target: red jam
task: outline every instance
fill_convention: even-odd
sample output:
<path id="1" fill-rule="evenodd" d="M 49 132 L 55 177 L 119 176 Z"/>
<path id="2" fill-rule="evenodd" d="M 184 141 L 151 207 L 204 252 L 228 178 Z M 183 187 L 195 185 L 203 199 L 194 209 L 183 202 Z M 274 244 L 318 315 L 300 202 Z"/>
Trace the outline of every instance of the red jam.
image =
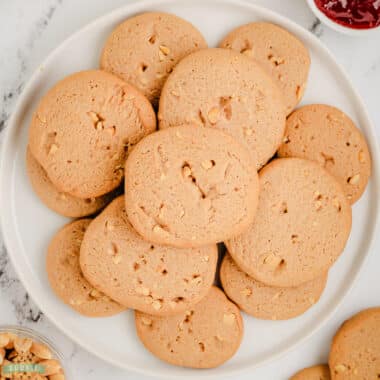
<path id="1" fill-rule="evenodd" d="M 380 0 L 315 0 L 317 7 L 330 19 L 344 26 L 356 29 L 368 29 L 378 27 L 380 24 Z"/>

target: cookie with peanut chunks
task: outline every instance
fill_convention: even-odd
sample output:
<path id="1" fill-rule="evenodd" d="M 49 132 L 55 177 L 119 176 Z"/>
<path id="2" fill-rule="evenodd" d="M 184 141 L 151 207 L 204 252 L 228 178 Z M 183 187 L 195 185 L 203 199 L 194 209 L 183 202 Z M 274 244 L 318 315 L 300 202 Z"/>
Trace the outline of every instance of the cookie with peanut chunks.
<path id="1" fill-rule="evenodd" d="M 29 131 L 29 146 L 33 155 L 46 172 L 53 185 L 60 191 L 81 198 L 91 198 L 103 195 L 118 187 L 124 175 L 123 167 L 130 148 L 146 135 L 154 131 L 156 126 L 156 118 L 151 104 L 139 91 L 112 74 L 98 70 L 90 70 L 72 74 L 60 81 L 44 95 L 33 115 Z"/>
<path id="2" fill-rule="evenodd" d="M 317 365 L 303 369 L 290 378 L 290 380 L 331 380 L 330 371 L 328 365 L 323 364 L 321 365 Z"/>
<path id="3" fill-rule="evenodd" d="M 266 22 L 254 22 L 239 27 L 230 32 L 223 40 L 220 44 L 220 47 L 235 50 L 256 61 L 268 72 L 280 89 L 283 95 L 285 101 L 287 114 L 289 114 L 299 102 L 303 95 L 306 85 L 311 61 L 309 53 L 305 45 L 293 34 L 277 25 Z"/>
<path id="4" fill-rule="evenodd" d="M 199 31 L 189 22 L 177 16 L 168 13 L 150 12 L 137 15 L 124 21 L 114 29 L 105 44 L 100 61 L 101 68 L 118 76 L 138 88 L 153 104 L 157 105 L 163 84 L 175 65 L 183 58 L 192 52 L 207 47 L 207 43 Z"/>
<path id="5" fill-rule="evenodd" d="M 254 222 L 246 232 L 226 242 L 228 250 L 237 265 L 245 272 L 257 280 L 267 285 L 277 287 L 294 287 L 317 278 L 326 273 L 343 251 L 351 230 L 351 207 L 339 183 L 323 168 L 317 162 L 296 158 L 282 158 L 273 161 L 262 169 L 259 174 L 260 190 L 258 207 Z"/>
<path id="6" fill-rule="evenodd" d="M 280 288 L 268 286 L 256 280 L 245 273 L 240 269 L 227 253 L 223 260 L 220 271 L 220 277 L 223 288 L 228 297 L 240 307 L 244 311 L 248 314 L 260 319 L 273 320 L 284 320 L 297 317 L 305 312 L 315 304 L 319 299 L 325 287 L 327 279 L 327 274 L 295 287 Z"/>
<path id="7" fill-rule="evenodd" d="M 349 117 L 342 111 L 332 106 L 321 104 L 310 104 L 295 110 L 287 119 L 284 142 L 280 147 L 278 153 L 279 157 L 296 157 L 308 159 L 318 162 L 322 166 L 337 179 L 343 188 L 350 203 L 356 202 L 364 192 L 371 173 L 371 158 L 365 138 Z"/>
<path id="8" fill-rule="evenodd" d="M 52 289 L 58 297 L 66 304 L 84 316 L 95 317 L 104 317 L 114 315 L 121 312 L 127 308 L 112 300 L 107 296 L 96 289 L 85 279 L 81 271 L 79 261 L 80 248 L 84 234 L 92 219 L 81 219 L 68 224 L 58 231 L 51 241 L 48 248 L 46 259 L 46 268 L 49 281 Z"/>
<path id="9" fill-rule="evenodd" d="M 85 199 L 75 197 L 69 194 L 60 192 L 51 182 L 43 168 L 32 155 L 29 148 L 27 148 L 26 159 L 27 173 L 32 186 L 35 192 L 43 203 L 52 210 L 64 216 L 75 218 L 87 216 L 95 213 L 103 208 L 116 196 L 122 192 L 118 189 L 97 198 L 89 198 Z"/>
<path id="10" fill-rule="evenodd" d="M 239 310 L 225 295 L 221 290 L 213 286 L 205 298 L 185 312 L 168 317 L 161 317 L 153 316 L 135 311 L 135 319 L 137 334 L 144 346 L 154 355 L 160 359 L 174 365 L 195 368 L 211 368 L 219 366 L 232 357 L 239 348 L 243 334 L 243 321 Z"/>
<path id="11" fill-rule="evenodd" d="M 197 247 L 222 241 L 229 237 L 235 236 L 246 230 L 253 220 L 256 209 L 258 196 L 258 179 L 254 163 L 248 151 L 230 136 L 217 129 L 199 128 L 192 125 L 163 129 L 148 136 L 139 143 L 130 154 L 125 166 L 125 191 L 126 209 L 130 222 L 140 235 L 152 242 L 180 247 Z"/>
<path id="12" fill-rule="evenodd" d="M 374 307 L 362 311 L 352 317 L 343 323 L 334 337 L 331 345 L 329 357 L 329 363 L 332 380 L 354 380 L 358 379 L 365 380 L 380 379 L 380 359 L 379 355 L 380 349 L 380 307 Z"/>
<path id="13" fill-rule="evenodd" d="M 122 304 L 131 308 L 155 315 L 169 315 L 182 312 L 201 300 L 208 292 L 214 281 L 218 256 L 216 244 L 196 248 L 183 249 L 160 245 L 144 240 L 133 228 L 128 220 L 125 210 L 124 195 L 116 199 L 92 221 L 85 234 L 81 247 L 80 262 L 83 273 L 91 284 Z"/>
<path id="14" fill-rule="evenodd" d="M 200 50 L 184 58 L 175 68 L 165 83 L 160 100 L 158 116 L 160 129 L 186 124 L 194 124 L 201 127 L 208 127 L 222 130 L 232 136 L 240 143 L 247 148 L 256 164 L 257 169 L 261 168 L 274 154 L 282 142 L 285 126 L 286 113 L 282 95 L 278 88 L 271 78 L 258 63 L 235 51 L 227 49 L 214 48 Z"/>

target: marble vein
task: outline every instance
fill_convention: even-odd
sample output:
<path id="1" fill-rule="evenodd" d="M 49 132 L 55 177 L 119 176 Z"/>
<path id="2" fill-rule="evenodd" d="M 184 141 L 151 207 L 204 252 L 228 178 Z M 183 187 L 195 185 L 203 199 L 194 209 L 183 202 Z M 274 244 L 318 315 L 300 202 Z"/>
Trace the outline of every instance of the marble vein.
<path id="1" fill-rule="evenodd" d="M 321 22 L 318 18 L 315 18 L 312 24 L 308 29 L 309 31 L 319 38 L 321 37 L 324 31 Z"/>

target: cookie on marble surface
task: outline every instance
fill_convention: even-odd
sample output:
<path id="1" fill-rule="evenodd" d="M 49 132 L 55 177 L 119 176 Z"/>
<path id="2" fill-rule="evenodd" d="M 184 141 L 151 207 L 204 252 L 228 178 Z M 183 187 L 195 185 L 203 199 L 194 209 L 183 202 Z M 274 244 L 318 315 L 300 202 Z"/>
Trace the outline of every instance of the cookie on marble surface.
<path id="1" fill-rule="evenodd" d="M 306 47 L 295 35 L 275 24 L 264 22 L 254 22 L 239 27 L 230 32 L 223 40 L 220 44 L 220 47 L 235 50 L 258 62 L 271 76 L 281 90 L 284 97 L 287 114 L 289 114 L 299 102 L 303 95 L 306 85 L 311 61 L 309 53 Z"/>
<path id="2" fill-rule="evenodd" d="M 135 88 L 113 75 L 99 70 L 91 70 L 76 73 L 64 78 L 45 94 L 34 113 L 29 132 L 29 146 L 33 155 L 45 170 L 49 178 L 58 190 L 80 198 L 98 197 L 111 191 L 119 185 L 123 177 L 123 166 L 130 148 L 146 135 L 154 131 L 156 124 L 154 111 L 148 100 Z"/>
<path id="3" fill-rule="evenodd" d="M 380 307 L 374 307 L 362 311 L 344 322 L 334 337 L 331 346 L 329 358 L 329 363 L 332 380 L 352 380 L 356 379 L 367 380 L 380 379 Z"/>
<path id="4" fill-rule="evenodd" d="M 199 31 L 187 21 L 177 16 L 167 13 L 151 12 L 141 14 L 126 20 L 116 27 L 106 41 L 101 57 L 100 64 L 101 68 L 114 74 L 138 88 L 153 104 L 157 105 L 163 84 L 175 65 L 184 57 L 194 51 L 208 47 L 207 43 Z"/>
<path id="5" fill-rule="evenodd" d="M 258 178 L 254 164 L 248 151 L 230 136 L 217 129 L 203 128 L 189 125 L 164 129 L 144 138 L 132 151 L 125 165 L 125 187 L 126 209 L 130 222 L 140 235 L 149 241 L 181 247 L 193 247 L 220 242 L 228 237 L 236 236 L 246 230 L 252 222 L 256 209 L 258 197 Z"/>
<path id="6" fill-rule="evenodd" d="M 118 190 L 111 191 L 112 192 L 96 198 L 89 198 L 85 199 L 75 197 L 69 194 L 60 192 L 55 187 L 47 176 L 46 172 L 33 156 L 31 153 L 29 148 L 27 148 L 26 159 L 27 173 L 32 186 L 35 192 L 43 203 L 52 210 L 64 216 L 75 218 L 87 216 L 95 213 L 105 207 L 117 194 Z"/>
<path id="7" fill-rule="evenodd" d="M 294 287 L 319 277 L 326 273 L 343 251 L 351 230 L 351 208 L 341 187 L 334 177 L 317 163 L 312 161 L 296 158 L 282 158 L 273 161 L 261 170 L 259 174 L 260 191 L 258 206 L 254 222 L 246 232 L 226 242 L 229 253 L 240 268 L 259 281 L 270 286 L 283 287 Z"/>
<path id="8" fill-rule="evenodd" d="M 154 355 L 160 359 L 174 365 L 195 368 L 211 368 L 219 366 L 232 357 L 239 348 L 243 334 L 243 322 L 238 308 L 231 302 L 227 298 L 221 290 L 213 286 L 203 300 L 185 312 L 168 317 L 157 317 L 139 312 L 134 313 L 138 337 L 147 349 Z"/>
<path id="9" fill-rule="evenodd" d="M 176 248 L 154 244 L 144 240 L 132 227 L 127 218 L 125 211 L 125 201 L 123 195 L 116 199 L 98 216 L 93 220 L 86 233 L 81 247 L 80 260 L 81 267 L 85 277 L 92 285 L 123 305 L 154 315 L 169 315 L 185 311 L 206 296 L 214 281 L 218 256 L 216 244 L 197 248 Z"/>
<path id="10" fill-rule="evenodd" d="M 349 117 L 342 111 L 332 106 L 321 104 L 311 104 L 300 108 L 294 111 L 287 120 L 284 142 L 279 149 L 278 153 L 280 157 L 299 157 L 316 161 L 328 171 L 337 178 L 343 188 L 350 203 L 357 201 L 364 192 L 371 173 L 371 158 L 365 138 Z"/>
<path id="11" fill-rule="evenodd" d="M 274 154 L 282 142 L 285 129 L 285 108 L 282 95 L 275 83 L 259 64 L 239 53 L 232 50 L 216 48 L 206 49 L 193 53 L 186 57 L 176 66 L 164 85 L 160 100 L 158 117 L 160 129 L 190 123 L 199 126 L 220 129 L 230 134 L 239 142 L 247 148 L 256 162 L 258 168 L 262 167 Z"/>
<path id="12" fill-rule="evenodd" d="M 306 368 L 298 372 L 293 376 L 289 379 L 292 380 L 329 380 L 331 379 L 329 366 L 325 364 L 321 364 Z"/>
<path id="13" fill-rule="evenodd" d="M 58 231 L 51 241 L 48 248 L 46 259 L 46 268 L 49 281 L 52 288 L 56 295 L 66 304 L 84 316 L 95 317 L 102 317 L 111 316 L 121 312 L 126 309 L 95 288 L 84 278 L 80 268 L 79 257 L 81 244 L 84 234 L 92 219 L 81 219 L 68 224 Z"/>
<path id="14" fill-rule="evenodd" d="M 244 311 L 248 314 L 260 319 L 273 320 L 283 320 L 296 317 L 304 313 L 318 301 L 325 287 L 327 279 L 327 274 L 296 287 L 279 288 L 267 286 L 251 277 L 241 270 L 227 253 L 223 260 L 220 271 L 220 277 L 223 288 L 228 297 Z"/>

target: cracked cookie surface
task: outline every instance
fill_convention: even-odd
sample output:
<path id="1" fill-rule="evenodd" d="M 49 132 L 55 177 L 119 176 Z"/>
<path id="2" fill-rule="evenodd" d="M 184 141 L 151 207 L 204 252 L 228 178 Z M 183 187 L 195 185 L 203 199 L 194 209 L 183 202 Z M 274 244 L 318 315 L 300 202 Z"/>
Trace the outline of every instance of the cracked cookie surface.
<path id="1" fill-rule="evenodd" d="M 113 75 L 99 70 L 91 70 L 72 74 L 59 82 L 45 94 L 33 116 L 29 132 L 29 146 L 33 155 L 46 172 L 49 178 L 57 189 L 80 198 L 98 197 L 115 189 L 123 179 L 123 165 L 131 147 L 143 137 L 155 130 L 156 124 L 154 111 L 148 100 L 135 88 Z"/>
<path id="2" fill-rule="evenodd" d="M 229 253 L 240 268 L 257 280 L 270 286 L 285 287 L 293 287 L 314 279 L 326 273 L 343 251 L 351 230 L 351 208 L 339 183 L 328 172 L 313 161 L 295 158 L 282 158 L 273 161 L 259 172 L 260 191 L 258 207 L 254 222 L 245 233 L 226 242 Z"/>
<path id="3" fill-rule="evenodd" d="M 80 248 L 84 234 L 92 219 L 81 219 L 68 224 L 59 230 L 50 242 L 46 258 L 46 268 L 49 281 L 52 288 L 56 294 L 62 301 L 81 314 L 91 317 L 104 317 L 114 315 L 126 309 L 127 308 L 112 300 L 107 296 L 96 289 L 85 279 L 81 271 L 79 260 Z"/>
<path id="4" fill-rule="evenodd" d="M 258 62 L 270 75 L 281 90 L 284 97 L 287 115 L 289 114 L 299 102 L 302 97 L 306 86 L 310 65 L 310 58 L 308 50 L 302 42 L 295 36 L 288 31 L 275 24 L 263 22 L 256 22 L 241 26 L 229 33 L 220 44 L 220 47 L 225 48 L 233 49 Z"/>
<path id="5" fill-rule="evenodd" d="M 186 124 L 193 124 L 197 126 L 220 129 L 229 134 L 248 149 L 256 163 L 256 169 L 260 168 L 272 157 L 282 141 L 285 128 L 285 108 L 282 95 L 270 76 L 254 61 L 235 51 L 227 49 L 214 48 L 201 50 L 186 57 L 176 66 L 164 85 L 160 99 L 158 117 L 160 129 Z"/>
<path id="6" fill-rule="evenodd" d="M 144 138 L 134 149 L 125 164 L 125 194 L 127 215 L 134 228 L 148 241 L 182 247 L 201 246 L 207 244 L 216 243 L 245 231 L 252 222 L 256 210 L 258 195 L 258 178 L 254 163 L 245 148 L 228 135 L 218 130 L 209 128 L 200 128 L 190 125 L 162 130 Z"/>
<path id="7" fill-rule="evenodd" d="M 120 196 L 111 203 L 105 210 L 93 220 L 86 233 L 81 247 L 80 262 L 82 270 L 88 281 L 113 299 L 128 307 L 156 315 L 168 315 L 182 312 L 201 300 L 208 292 L 214 281 L 218 256 L 216 244 L 195 248 L 175 248 L 156 244 L 145 241 L 132 227 L 126 216 L 124 196 Z"/>
<path id="8" fill-rule="evenodd" d="M 204 299 L 185 312 L 168 317 L 157 317 L 135 311 L 135 320 L 138 337 L 147 349 L 153 354 L 162 360 L 175 365 L 194 368 L 212 368 L 222 364 L 233 356 L 239 347 L 242 339 L 243 331 L 243 321 L 238 308 L 231 302 L 227 298 L 221 290 L 213 286 Z"/>
<path id="9" fill-rule="evenodd" d="M 296 157 L 308 159 L 318 162 L 322 166 L 337 179 L 343 188 L 350 203 L 356 202 L 364 192 L 371 173 L 371 158 L 365 138 L 349 117 L 342 111 L 334 107 L 322 104 L 310 104 L 295 110 L 287 119 L 284 141 L 278 151 L 279 157 Z"/>
<path id="10" fill-rule="evenodd" d="M 139 89 L 153 104 L 157 106 L 162 87 L 175 65 L 184 57 L 196 50 L 206 48 L 207 44 L 200 32 L 192 24 L 181 18 L 168 13 L 148 12 L 128 19 L 115 28 L 107 40 L 103 50 L 100 62 L 101 68 L 118 76 Z"/>

